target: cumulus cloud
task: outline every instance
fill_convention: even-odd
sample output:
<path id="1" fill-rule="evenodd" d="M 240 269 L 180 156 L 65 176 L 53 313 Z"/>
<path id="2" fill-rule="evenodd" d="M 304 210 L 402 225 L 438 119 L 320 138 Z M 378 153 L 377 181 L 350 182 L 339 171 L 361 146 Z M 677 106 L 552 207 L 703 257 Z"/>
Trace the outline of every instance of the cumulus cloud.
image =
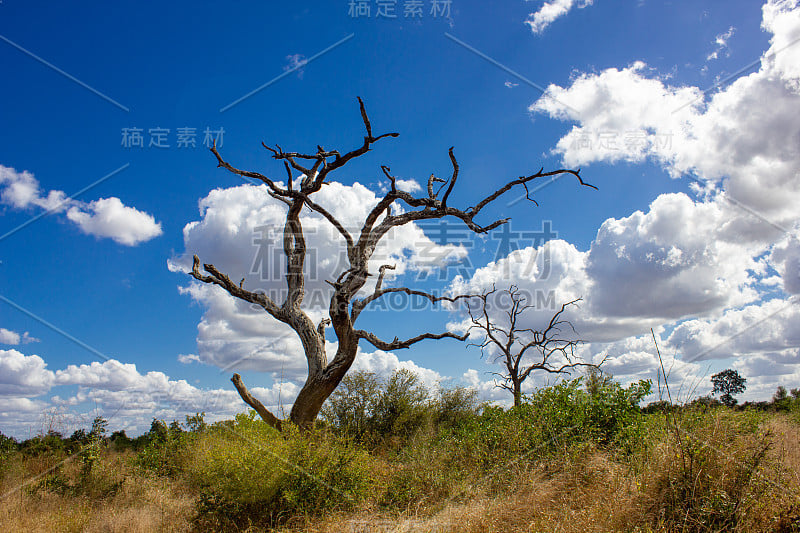
<path id="1" fill-rule="evenodd" d="M 396 185 L 399 190 L 405 191 L 411 193 L 422 191 L 421 185 L 415 180 L 411 179 L 406 180 L 400 179 L 396 179 Z"/>
<path id="2" fill-rule="evenodd" d="M 593 0 L 551 0 L 545 2 L 539 10 L 530 14 L 525 22 L 530 28 L 533 33 L 539 34 L 557 19 L 562 17 L 569 13 L 573 8 L 584 8 L 593 4 Z"/>
<path id="3" fill-rule="evenodd" d="M 794 118 L 800 102 L 800 51 L 789 45 L 800 38 L 800 12 L 795 1 L 770 0 L 763 8 L 763 28 L 772 33 L 769 49 L 763 54 L 759 71 L 739 78 L 707 99 L 699 87 L 670 85 L 649 73 L 646 64 L 639 62 L 622 69 L 612 68 L 596 73 L 579 75 L 567 88 L 553 85 L 529 108 L 533 112 L 577 123 L 556 145 L 555 150 L 570 167 L 596 162 L 641 162 L 649 159 L 661 165 L 674 176 L 692 175 L 709 184 L 723 182 L 724 195 L 775 223 L 789 226 L 800 217 L 800 182 L 797 178 L 800 164 L 800 124 Z M 742 216 L 754 217 L 744 211 Z"/>
<path id="4" fill-rule="evenodd" d="M 180 363 L 186 364 L 190 364 L 194 362 L 202 362 L 198 355 L 194 354 L 179 354 L 177 358 Z"/>
<path id="5" fill-rule="evenodd" d="M 206 420 L 211 422 L 231 417 L 249 409 L 232 386 L 218 389 L 199 388 L 181 379 L 174 379 L 159 371 L 140 372 L 135 364 L 111 360 L 78 365 L 72 364 L 54 372 L 47 369 L 46 363 L 37 355 L 25 355 L 15 350 L 0 350 L 0 425 L 6 434 L 24 435 L 41 431 L 41 425 L 52 421 L 40 420 L 41 414 L 49 412 L 64 426 L 57 429 L 68 432 L 83 427 L 97 414 L 107 418 L 114 429 L 124 429 L 129 432 L 142 432 L 148 429 L 153 418 L 182 421 L 186 415 L 207 412 Z M 410 361 L 402 361 L 394 354 L 377 351 L 372 353 L 360 353 L 352 370 L 366 370 L 385 378 L 397 369 L 408 369 L 418 374 L 425 385 L 432 388 L 443 378 L 439 373 Z M 274 412 L 287 417 L 301 386 L 289 377 L 274 376 L 269 386 L 259 386 L 258 379 L 245 377 L 250 383 L 249 391 Z M 34 398 L 50 392 L 54 387 L 60 387 L 60 393 L 46 400 Z M 190 362 L 197 357 L 187 356 Z"/>
<path id="6" fill-rule="evenodd" d="M 27 396 L 34 397 L 43 394 L 49 390 L 54 381 L 54 373 L 46 368 L 47 366 L 43 359 L 36 355 L 27 356 L 16 350 L 0 350 L 0 396 Z"/>
<path id="7" fill-rule="evenodd" d="M 402 361 L 395 354 L 378 350 L 374 352 L 365 352 L 360 350 L 350 371 L 364 371 L 373 373 L 383 378 L 386 378 L 398 370 L 405 369 L 419 376 L 421 382 L 430 389 L 435 388 L 439 382 L 443 380 L 443 376 L 438 372 L 421 366 L 410 360 Z"/>
<path id="8" fill-rule="evenodd" d="M 157 223 L 152 215 L 124 205 L 117 197 L 111 197 L 90 202 L 81 206 L 72 206 L 67 213 L 67 218 L 74 223 L 85 233 L 91 235 L 110 238 L 116 242 L 124 245 L 131 246 L 147 241 L 162 234 L 161 225 Z"/>
<path id="9" fill-rule="evenodd" d="M 168 267 L 175 272 L 188 272 L 191 268 L 191 255 L 195 254 L 236 279 L 244 278 L 244 286 L 251 290 L 262 290 L 279 303 L 285 298 L 285 260 L 282 247 L 282 234 L 285 217 L 285 205 L 272 199 L 264 186 L 243 185 L 236 187 L 214 190 L 200 201 L 201 220 L 188 223 L 183 230 L 186 253 L 169 260 Z M 217 287 L 193 282 L 180 288 L 181 292 L 190 296 L 206 308 L 198 328 L 198 358 L 205 363 L 228 369 L 281 372 L 298 380 L 305 374 L 306 364 L 299 339 L 290 328 L 248 304 L 233 297 Z M 332 289 L 325 280 L 335 280 L 348 266 L 343 238 L 321 215 L 305 212 L 301 218 L 307 242 L 305 310 L 316 323 L 327 313 Z M 452 245 L 437 245 L 418 226 L 410 224 L 392 230 L 377 248 L 369 265 L 370 272 L 376 272 L 381 264 L 396 264 L 396 270 L 387 272 L 386 283 L 391 284 L 397 276 L 426 272 L 463 257 L 467 253 L 464 247 Z M 355 234 L 359 231 L 368 212 L 378 201 L 376 194 L 360 184 L 346 185 L 333 181 L 316 194 L 315 199 Z M 407 190 L 414 190 L 416 183 L 410 180 L 401 184 Z"/>
<path id="10" fill-rule="evenodd" d="M 643 333 L 651 327 L 692 317 L 710 315 L 754 301 L 759 296 L 752 287 L 754 271 L 761 268 L 752 254 L 763 249 L 744 240 L 724 222 L 728 207 L 715 203 L 696 202 L 683 193 L 659 195 L 646 212 L 638 211 L 627 217 L 607 219 L 601 226 L 588 251 L 583 252 L 563 240 L 552 240 L 539 247 L 530 247 L 515 251 L 503 258 L 477 270 L 470 279 L 457 278 L 453 284 L 453 292 L 474 293 L 516 284 L 536 307 L 527 313 L 525 326 L 541 330 L 560 304 L 579 298 L 583 299 L 579 307 L 570 308 L 565 316 L 572 321 L 583 341 L 608 342 Z"/>
<path id="11" fill-rule="evenodd" d="M 773 247 L 770 257 L 770 262 L 780 274 L 784 289 L 787 293 L 794 294 L 800 294 L 800 241 L 796 235 L 787 235 Z"/>
<path id="12" fill-rule="evenodd" d="M 14 169 L 0 165 L 0 202 L 17 209 L 25 209 L 36 207 L 55 213 L 66 212 L 67 219 L 76 224 L 83 233 L 113 240 L 123 245 L 132 246 L 152 239 L 162 234 L 161 225 L 157 223 L 152 215 L 125 205 L 116 197 L 102 198 L 88 203 L 69 198 L 63 191 L 51 190 L 45 195 L 41 190 L 38 180 L 28 171 L 18 172 Z"/>
<path id="13" fill-rule="evenodd" d="M 752 282 L 749 271 L 758 268 L 751 254 L 760 248 L 748 245 L 725 224 L 729 211 L 715 202 L 694 202 L 685 194 L 662 194 L 650 205 L 648 213 L 638 212 L 621 219 L 608 219 L 602 224 L 588 254 L 586 268 L 587 274 L 594 282 L 590 297 L 592 310 L 605 317 L 631 317 L 675 319 L 693 315 L 701 315 L 728 307 L 742 305 L 756 298 L 757 294 L 748 286 Z"/>
<path id="14" fill-rule="evenodd" d="M 785 354 L 789 352 L 797 355 L 800 344 L 800 309 L 795 300 L 776 298 L 765 302 L 761 302 L 738 309 L 727 310 L 721 317 L 706 320 L 698 319 L 685 321 L 676 327 L 668 338 L 668 344 L 683 354 L 685 360 L 703 360 L 736 357 L 745 357 L 755 354 Z"/>
<path id="15" fill-rule="evenodd" d="M 25 344 L 33 342 L 39 342 L 39 339 L 30 336 L 27 331 L 22 334 L 16 332 L 5 328 L 0 328 L 0 344 L 13 345 Z"/>
<path id="16" fill-rule="evenodd" d="M 800 49 L 790 46 L 800 38 L 800 11 L 797 0 L 769 0 L 763 7 L 762 28 L 772 34 L 758 71 L 738 79 L 707 97 L 699 87 L 671 85 L 642 63 L 577 75 L 567 87 L 552 85 L 529 109 L 574 124 L 553 149 L 569 167 L 595 163 L 654 162 L 675 177 L 690 176 L 697 201 L 682 193 L 660 195 L 646 211 L 604 221 L 588 252 L 573 251 L 569 276 L 548 284 L 558 289 L 563 283 L 574 290 L 560 290 L 567 300 L 577 287 L 584 291 L 588 318 L 573 314 L 576 325 L 593 343 L 588 349 L 611 354 L 609 367 L 618 370 L 654 366 L 650 352 L 628 344 L 647 343 L 646 328 L 667 325 L 673 330 L 663 342 L 689 365 L 693 359 L 713 361 L 728 359 L 757 373 L 760 390 L 771 385 L 764 376 L 779 369 L 789 377 L 797 372 L 796 312 L 792 308 L 776 312 L 789 301 L 782 297 L 764 300 L 757 290 L 779 286 L 791 295 L 800 292 L 800 249 L 795 231 L 800 214 L 800 123 L 793 119 L 800 104 Z M 720 35 L 718 45 L 725 46 L 732 31 Z"/>
<path id="17" fill-rule="evenodd" d="M 148 429 L 151 419 L 182 420 L 184 416 L 202 412 L 207 412 L 211 421 L 233 416 L 237 413 L 245 411 L 247 407 L 233 388 L 215 389 L 205 389 L 196 387 L 183 380 L 172 379 L 163 372 L 153 371 L 141 373 L 134 364 L 112 360 L 69 366 L 56 371 L 52 384 L 58 386 L 77 386 L 77 392 L 64 398 L 58 396 L 52 397 L 52 404 L 66 409 L 79 410 L 81 405 L 90 404 L 97 407 L 114 425 L 132 431 L 143 431 Z M 275 380 L 270 387 L 251 386 L 250 391 L 266 405 L 277 412 L 291 404 L 299 390 L 299 386 L 291 381 L 282 382 Z"/>

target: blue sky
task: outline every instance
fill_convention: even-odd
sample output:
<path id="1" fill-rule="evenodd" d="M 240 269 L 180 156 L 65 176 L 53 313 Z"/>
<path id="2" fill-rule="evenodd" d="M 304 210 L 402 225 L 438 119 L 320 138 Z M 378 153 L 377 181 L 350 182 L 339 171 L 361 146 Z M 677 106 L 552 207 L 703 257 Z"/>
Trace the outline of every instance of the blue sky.
<path id="1" fill-rule="evenodd" d="M 420 257 L 412 253 L 414 234 L 399 237 L 406 272 L 391 283 L 472 290 L 510 283 L 587 300 L 573 320 L 587 342 L 581 354 L 588 359 L 608 356 L 609 370 L 620 379 L 656 378 L 650 326 L 656 329 L 687 395 L 707 393 L 709 373 L 731 365 L 742 369 L 750 385 L 749 399 L 768 397 L 778 384 L 798 387 L 798 315 L 791 298 L 798 290 L 797 198 L 800 143 L 798 112 L 800 14 L 794 1 L 747 2 L 579 1 L 441 2 L 435 17 L 430 0 L 423 1 L 421 17 L 404 17 L 405 1 L 394 2 L 397 18 L 377 17 L 378 2 L 369 2 L 370 16 L 351 17 L 348 2 L 202 4 L 177 1 L 155 7 L 132 4 L 4 2 L 0 6 L 1 115 L 0 235 L 53 208 L 52 213 L 0 239 L 0 370 L 0 432 L 25 437 L 42 429 L 44 409 L 69 429 L 100 413 L 132 434 L 147 428 L 152 417 L 177 418 L 202 409 L 225 417 L 244 408 L 228 380 L 237 357 L 250 353 L 242 374 L 269 405 L 288 402 L 303 378 L 302 359 L 268 317 L 244 316 L 220 295 L 196 288 L 184 273 L 186 253 L 231 269 L 230 277 L 270 285 L 247 269 L 255 257 L 254 228 L 270 199 L 221 168 L 204 145 L 206 129 L 219 138 L 220 151 L 232 164 L 284 180 L 283 170 L 260 145 L 262 141 L 296 151 L 356 147 L 364 134 L 355 97 L 364 98 L 375 132 L 400 132 L 339 173 L 342 217 L 381 191 L 381 163 L 403 179 L 424 184 L 429 174 L 449 174 L 448 148 L 453 145 L 463 173 L 453 199 L 462 207 L 523 173 L 578 166 L 597 192 L 565 178 L 536 192 L 537 207 L 511 194 L 484 214 L 484 221 L 511 216 L 513 231 L 536 231 L 548 220 L 558 237 L 540 249 L 522 240 L 514 257 L 498 256 L 498 239 L 467 239 L 468 266 L 460 280 L 452 267 L 419 282 Z M 491 358 L 454 341 L 428 342 L 393 355 L 366 347 L 355 366 L 385 374 L 400 365 L 416 368 L 432 383 L 438 379 L 477 387 L 487 399 L 503 400 L 488 374 Z M 456 327 L 464 317 L 444 312 L 374 311 L 363 323 L 385 337 Z M 500 272 L 526 255 L 554 259 L 550 278 Z M 126 146 L 131 128 L 141 129 L 143 146 Z M 66 198 L 102 178 L 106 179 L 72 199 Z M 648 145 L 628 146 L 635 137 Z M 233 231 L 224 221 L 241 221 Z"/>

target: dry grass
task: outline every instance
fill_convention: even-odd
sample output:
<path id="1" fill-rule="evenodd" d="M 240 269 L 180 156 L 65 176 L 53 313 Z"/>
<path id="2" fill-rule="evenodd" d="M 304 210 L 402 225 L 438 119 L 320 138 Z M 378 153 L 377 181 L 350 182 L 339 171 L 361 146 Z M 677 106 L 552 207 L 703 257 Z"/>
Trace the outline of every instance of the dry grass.
<path id="1" fill-rule="evenodd" d="M 701 426 L 692 428 L 692 445 L 701 453 L 703 461 L 693 472 L 691 491 L 686 493 L 700 503 L 685 508 L 706 512 L 723 490 L 742 497 L 731 526 L 686 522 L 680 527 L 662 518 L 675 511 L 668 506 L 688 504 L 672 500 L 681 458 L 678 442 L 661 426 L 648 436 L 652 445 L 628 457 L 618 457 L 612 452 L 586 445 L 561 454 L 561 458 L 528 465 L 527 470 L 499 473 L 500 480 L 506 475 L 506 488 L 499 492 L 496 480 L 457 491 L 452 501 L 427 502 L 402 512 L 381 511 L 377 500 L 368 500 L 359 511 L 335 513 L 322 517 L 295 517 L 280 530 L 320 533 L 434 532 L 473 533 L 517 531 L 544 532 L 644 532 L 693 531 L 789 532 L 800 531 L 800 425 L 786 415 L 771 415 L 755 431 L 743 429 L 738 419 L 726 412 L 705 418 Z M 36 481 L 0 500 L 0 527 L 7 531 L 66 531 L 109 532 L 192 531 L 196 508 L 196 492 L 178 479 L 153 477 L 134 468 L 126 454 L 110 454 L 98 469 L 95 485 L 78 493 L 46 488 L 34 489 Z M 34 474 L 42 474 L 54 465 L 52 460 L 37 457 L 22 464 L 6 465 L 0 491 L 3 495 Z M 769 446 L 745 479 L 740 476 L 742 464 L 762 451 L 767 441 Z M 78 472 L 75 463 L 62 467 L 63 477 L 74 479 Z"/>
<path id="2" fill-rule="evenodd" d="M 548 463 L 509 481 L 509 491 L 503 494 L 485 492 L 468 500 L 450 504 L 427 516 L 424 509 L 397 516 L 365 512 L 306 522 L 286 530 L 330 533 L 343 531 L 360 532 L 409 532 L 486 533 L 515 531 L 568 533 L 625 531 L 630 532 L 713 531 L 788 533 L 800 530 L 800 426 L 783 416 L 773 416 L 754 433 L 740 432 L 724 412 L 695 432 L 695 445 L 703 445 L 705 462 L 694 471 L 693 503 L 709 516 L 706 523 L 687 522 L 677 526 L 658 517 L 669 514 L 669 505 L 687 505 L 691 502 L 671 502 L 663 490 L 671 472 L 681 468 L 676 444 L 663 434 L 650 451 L 624 463 L 618 461 L 610 453 L 591 448 L 567 454 L 560 461 Z M 742 491 L 735 522 L 714 526 L 716 498 L 724 488 L 730 498 Z M 736 476 L 744 462 L 760 453 L 766 442 L 769 450 L 747 480 Z M 703 478 L 711 485 L 702 486 Z"/>
<path id="3" fill-rule="evenodd" d="M 129 467 L 129 456 L 120 454 L 108 456 L 101 466 L 96 486 L 90 486 L 83 494 L 42 485 L 48 470 L 57 464 L 54 460 L 35 458 L 13 466 L 0 484 L 0 494 L 5 495 L 0 501 L 0 526 L 4 531 L 49 532 L 174 532 L 191 530 L 191 520 L 194 514 L 194 496 L 178 482 L 146 476 Z M 78 466 L 75 461 L 68 461 L 59 468 L 49 471 L 50 475 L 60 472 L 66 480 L 77 476 Z M 103 491 L 111 486 L 113 491 Z"/>

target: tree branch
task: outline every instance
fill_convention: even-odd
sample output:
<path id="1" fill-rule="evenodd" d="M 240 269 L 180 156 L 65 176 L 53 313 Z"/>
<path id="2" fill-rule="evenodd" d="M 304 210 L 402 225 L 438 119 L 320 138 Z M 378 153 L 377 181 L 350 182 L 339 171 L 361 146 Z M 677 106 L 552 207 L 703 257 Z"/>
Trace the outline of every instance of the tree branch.
<path id="1" fill-rule="evenodd" d="M 234 373 L 231 380 L 243 401 L 252 407 L 266 423 L 280 431 L 283 422 L 275 416 L 256 398 L 249 392 L 238 373 Z"/>
<path id="2" fill-rule="evenodd" d="M 288 191 L 279 187 L 269 178 L 257 172 L 247 171 L 241 170 L 232 166 L 223 159 L 217 150 L 215 142 L 213 142 L 210 151 L 216 156 L 218 163 L 218 167 L 222 167 L 231 172 L 240 176 L 259 180 L 266 184 L 273 193 L 280 196 L 287 196 Z"/>
<path id="3" fill-rule="evenodd" d="M 282 322 L 286 322 L 286 317 L 282 314 L 281 310 L 269 297 L 262 293 L 248 291 L 242 288 L 241 283 L 237 285 L 226 275 L 218 271 L 214 265 L 208 264 L 203 265 L 204 269 L 211 275 L 204 275 L 200 273 L 199 268 L 200 261 L 197 255 L 193 255 L 193 266 L 190 275 L 199 281 L 220 286 L 233 296 L 260 306 L 266 310 L 271 315 Z"/>
<path id="4" fill-rule="evenodd" d="M 425 333 L 412 338 L 402 341 L 395 337 L 391 342 L 383 341 L 373 334 L 362 330 L 355 330 L 357 338 L 366 340 L 374 346 L 379 349 L 386 351 L 409 348 L 412 345 L 423 340 L 430 339 L 436 339 L 451 338 L 463 341 L 468 337 L 468 333 L 460 335 L 450 332 L 446 332 L 438 334 L 429 333 Z"/>
<path id="5" fill-rule="evenodd" d="M 455 185 L 458 176 L 459 170 L 459 166 L 453 152 L 454 147 L 450 147 L 448 152 L 453 168 L 453 172 L 447 188 L 443 197 L 442 196 L 441 205 L 443 209 L 446 208 L 446 204 L 447 200 Z"/>

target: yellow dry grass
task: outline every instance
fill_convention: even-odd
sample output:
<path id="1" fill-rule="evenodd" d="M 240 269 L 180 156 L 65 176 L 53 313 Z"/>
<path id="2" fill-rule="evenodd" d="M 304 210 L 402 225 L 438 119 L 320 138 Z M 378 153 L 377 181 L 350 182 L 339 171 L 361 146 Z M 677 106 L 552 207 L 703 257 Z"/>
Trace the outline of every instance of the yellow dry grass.
<path id="1" fill-rule="evenodd" d="M 668 433 L 655 437 L 653 447 L 633 460 L 621 461 L 611 453 L 588 446 L 563 454 L 561 458 L 508 472 L 504 491 L 497 492 L 497 481 L 469 488 L 451 501 L 432 502 L 428 507 L 413 508 L 401 513 L 382 512 L 372 500 L 359 511 L 333 514 L 320 518 L 296 517 L 284 525 L 281 530 L 320 533 L 437 532 L 445 533 L 540 532 L 663 532 L 673 530 L 653 519 L 655 508 L 662 504 L 664 472 L 676 466 L 677 450 Z M 117 483 L 113 494 L 91 493 L 61 493 L 49 489 L 29 490 L 37 481 L 13 491 L 32 476 L 45 474 L 53 465 L 46 459 L 35 459 L 6 469 L 0 489 L 0 533 L 21 531 L 108 532 L 192 532 L 197 500 L 196 490 L 175 479 L 161 478 L 138 471 L 130 465 L 130 457 L 122 453 L 105 457 L 100 473 L 105 483 Z M 759 429 L 771 443 L 762 465 L 752 479 L 759 487 L 746 503 L 748 516 L 729 531 L 765 531 L 792 532 L 800 522 L 800 425 L 785 415 L 770 416 Z M 714 466 L 721 477 L 729 474 L 739 457 L 725 454 L 748 453 L 759 447 L 751 435 L 731 435 L 724 420 L 712 420 L 703 428 L 705 443 L 718 448 L 711 456 L 720 458 Z M 76 464 L 64 465 L 64 475 L 75 475 Z"/>
<path id="2" fill-rule="evenodd" d="M 178 482 L 141 475 L 127 466 L 127 456 L 111 456 L 103 466 L 103 473 L 119 484 L 113 494 L 105 495 L 101 493 L 91 495 L 63 493 L 45 488 L 34 489 L 54 464 L 49 465 L 45 459 L 35 459 L 6 475 L 0 487 L 0 532 L 133 532 L 178 532 L 191 530 L 191 520 L 194 514 L 194 497 Z M 69 475 L 78 467 L 72 462 L 67 462 L 60 468 Z"/>

